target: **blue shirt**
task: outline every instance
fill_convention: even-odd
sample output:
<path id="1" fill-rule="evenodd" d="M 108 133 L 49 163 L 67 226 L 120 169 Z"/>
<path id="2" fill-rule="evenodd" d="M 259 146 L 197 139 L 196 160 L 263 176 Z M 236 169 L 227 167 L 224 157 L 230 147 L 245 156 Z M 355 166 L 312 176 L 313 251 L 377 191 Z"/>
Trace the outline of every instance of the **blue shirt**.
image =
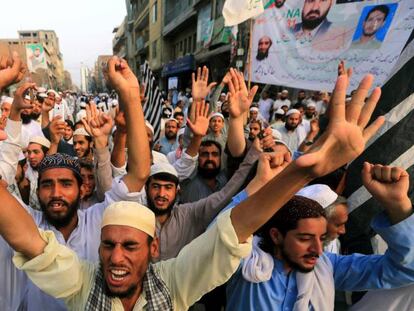
<path id="1" fill-rule="evenodd" d="M 168 155 L 169 152 L 174 151 L 179 147 L 179 143 L 175 140 L 173 144 L 172 145 L 166 137 L 164 137 L 159 140 L 159 143 L 161 147 L 161 148 L 159 152 L 163 153 L 164 155 Z"/>
<path id="2" fill-rule="evenodd" d="M 355 254 L 346 256 L 329 253 L 324 253 L 323 256 L 327 256 L 332 264 L 334 275 L 335 289 L 339 290 L 356 291 L 374 289 L 386 289 L 398 287 L 414 282 L 414 238 L 412 234 L 412 228 L 414 228 L 414 215 L 392 226 L 384 213 L 383 213 L 374 218 L 372 225 L 373 229 L 386 241 L 389 247 L 384 255 L 367 255 Z M 263 311 L 292 310 L 297 298 L 296 271 L 286 274 L 281 261 L 274 259 L 275 263 L 271 279 L 261 283 L 252 283 L 243 279 L 241 266 L 230 280 L 227 287 L 227 310 L 259 310 Z M 313 310 L 311 305 L 308 310 Z"/>

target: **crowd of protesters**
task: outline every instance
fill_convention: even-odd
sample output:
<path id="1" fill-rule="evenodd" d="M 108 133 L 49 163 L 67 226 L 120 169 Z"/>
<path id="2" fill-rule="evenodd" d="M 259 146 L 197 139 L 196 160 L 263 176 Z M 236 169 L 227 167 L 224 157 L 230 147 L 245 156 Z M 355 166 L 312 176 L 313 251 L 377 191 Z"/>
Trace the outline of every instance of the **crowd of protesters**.
<path id="1" fill-rule="evenodd" d="M 17 83 L 17 89 L 11 97 L 3 96 L 1 102 L 0 139 L 0 272 L 0 303 L 2 310 L 324 310 L 332 310 L 340 305 L 351 305 L 350 292 L 369 291 L 352 309 L 360 310 L 411 310 L 412 303 L 411 285 L 414 281 L 414 247 L 412 205 L 407 193 L 409 176 L 402 168 L 365 163 L 360 176 L 365 187 L 385 210 L 373 220 L 372 226 L 388 247 L 383 255 L 341 254 L 340 236 L 344 234 L 348 216 L 347 199 L 342 196 L 346 166 L 363 151 L 366 143 L 382 125 L 384 118 L 370 120 L 381 93 L 379 88 L 371 89 L 374 77 L 368 74 L 349 98 L 346 91 L 353 71 L 340 62 L 336 84 L 332 93 L 316 91 L 308 98 L 305 91 L 299 91 L 295 101 L 285 89 L 272 99 L 266 87 L 258 94 L 258 85 L 248 89 L 242 73 L 231 68 L 220 83 L 209 82 L 209 71 L 205 66 L 193 74 L 191 93 L 165 99 L 162 111 L 161 134 L 144 118 L 142 105 L 146 103 L 142 86 L 125 61 L 114 56 L 107 62 L 106 75 L 114 93 L 90 96 L 44 88 L 22 80 L 26 69 L 17 54 L 0 56 L 0 92 Z"/>

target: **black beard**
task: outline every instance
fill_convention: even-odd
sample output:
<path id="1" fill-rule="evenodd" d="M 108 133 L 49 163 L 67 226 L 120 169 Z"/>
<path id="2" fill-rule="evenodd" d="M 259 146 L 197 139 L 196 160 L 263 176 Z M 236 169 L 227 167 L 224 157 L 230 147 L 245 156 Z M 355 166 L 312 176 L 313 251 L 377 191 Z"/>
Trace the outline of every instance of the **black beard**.
<path id="1" fill-rule="evenodd" d="M 39 113 L 33 113 L 33 111 L 30 115 L 31 119 L 35 121 L 39 118 L 41 114 Z"/>
<path id="2" fill-rule="evenodd" d="M 23 124 L 29 124 L 32 120 L 31 115 L 23 114 L 21 114 L 21 119 Z"/>
<path id="3" fill-rule="evenodd" d="M 285 123 L 285 127 L 288 131 L 292 131 L 296 129 L 298 125 L 292 126 L 287 123 Z"/>
<path id="4" fill-rule="evenodd" d="M 363 35 L 369 37 L 371 37 L 375 35 L 377 31 L 374 31 L 370 33 L 365 32 L 365 30 L 363 30 Z"/>
<path id="5" fill-rule="evenodd" d="M 303 11 L 302 14 L 302 28 L 308 30 L 313 30 L 319 26 L 326 18 L 329 12 L 329 10 L 327 10 L 326 13 L 318 18 L 310 20 L 305 19 L 304 15 L 303 17 Z M 308 14 L 312 12 L 311 10 Z"/>
<path id="6" fill-rule="evenodd" d="M 269 51 L 267 48 L 266 52 L 264 52 L 258 51 L 256 57 L 257 60 L 260 61 L 261 61 L 268 57 Z"/>
<path id="7" fill-rule="evenodd" d="M 171 133 L 165 132 L 165 137 L 169 140 L 176 139 L 177 135 L 177 133 Z"/>
<path id="8" fill-rule="evenodd" d="M 198 174 L 205 179 L 212 179 L 216 177 L 220 172 L 221 168 L 220 166 L 212 169 L 210 168 L 203 168 L 199 166 L 198 169 Z M 209 163 L 207 160 L 205 164 Z"/>
<path id="9" fill-rule="evenodd" d="M 305 112 L 306 117 L 309 118 L 313 118 L 314 117 L 314 113 L 309 113 Z"/>
<path id="10" fill-rule="evenodd" d="M 285 1 L 284 1 L 280 3 L 276 2 L 275 3 L 276 8 L 280 8 L 284 5 Z"/>
<path id="11" fill-rule="evenodd" d="M 229 116 L 229 111 L 222 111 L 222 114 L 226 120 Z"/>
<path id="12" fill-rule="evenodd" d="M 55 218 L 48 213 L 47 205 L 42 202 L 39 199 L 40 206 L 48 223 L 52 224 L 56 229 L 59 229 L 64 227 L 68 225 L 71 221 L 77 212 L 78 208 L 79 208 L 80 196 L 78 196 L 76 200 L 71 205 L 67 202 L 62 200 L 67 207 L 68 205 L 68 214 L 66 215 L 62 218 Z"/>
<path id="13" fill-rule="evenodd" d="M 175 200 L 172 201 L 169 206 L 165 209 L 161 209 L 156 206 L 153 201 L 150 197 L 147 191 L 147 205 L 150 210 L 153 211 L 156 216 L 158 216 L 169 215 L 171 212 L 175 204 Z"/>

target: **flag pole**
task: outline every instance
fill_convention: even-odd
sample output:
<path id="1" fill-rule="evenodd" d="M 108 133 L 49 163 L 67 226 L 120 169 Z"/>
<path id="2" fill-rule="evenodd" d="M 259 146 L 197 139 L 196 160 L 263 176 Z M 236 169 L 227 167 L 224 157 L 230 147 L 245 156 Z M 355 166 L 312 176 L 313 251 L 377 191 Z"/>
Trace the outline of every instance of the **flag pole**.
<path id="1" fill-rule="evenodd" d="M 253 18 L 250 18 L 249 22 L 250 24 L 249 26 L 250 30 L 249 35 L 249 39 L 248 58 L 248 89 L 250 93 L 251 86 L 252 68 L 252 63 L 251 65 L 252 59 L 252 55 L 251 57 L 252 49 L 252 44 L 253 26 Z"/>

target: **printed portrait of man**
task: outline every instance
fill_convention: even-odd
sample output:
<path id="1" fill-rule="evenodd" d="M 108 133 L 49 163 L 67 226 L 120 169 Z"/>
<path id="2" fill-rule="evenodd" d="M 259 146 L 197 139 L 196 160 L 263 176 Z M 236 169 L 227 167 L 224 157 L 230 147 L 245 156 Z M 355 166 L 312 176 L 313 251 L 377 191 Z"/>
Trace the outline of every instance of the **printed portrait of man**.
<path id="1" fill-rule="evenodd" d="M 304 35 L 312 38 L 313 39 L 317 39 L 318 36 L 322 36 L 328 31 L 332 24 L 327 18 L 328 14 L 333 3 L 333 0 L 305 0 L 303 5 L 301 17 L 302 19 L 301 23 L 296 24 L 294 28 L 294 33 L 298 36 Z"/>
<path id="2" fill-rule="evenodd" d="M 363 20 L 361 27 L 357 28 L 357 32 L 354 37 L 353 44 L 352 42 L 351 48 L 358 49 L 377 49 L 381 47 L 382 41 L 385 34 L 383 34 L 381 39 L 378 35 L 381 31 L 386 31 L 385 26 L 387 19 L 391 12 L 389 6 L 385 5 L 378 5 L 370 8 L 368 12 Z M 360 36 L 356 35 L 360 31 Z M 362 14 L 361 19 L 364 15 Z"/>
<path id="3" fill-rule="evenodd" d="M 269 54 L 269 50 L 272 45 L 272 41 L 270 37 L 266 36 L 264 36 L 260 38 L 258 42 L 258 49 L 256 57 L 257 60 L 260 61 L 264 60 L 264 59 L 268 58 Z"/>

